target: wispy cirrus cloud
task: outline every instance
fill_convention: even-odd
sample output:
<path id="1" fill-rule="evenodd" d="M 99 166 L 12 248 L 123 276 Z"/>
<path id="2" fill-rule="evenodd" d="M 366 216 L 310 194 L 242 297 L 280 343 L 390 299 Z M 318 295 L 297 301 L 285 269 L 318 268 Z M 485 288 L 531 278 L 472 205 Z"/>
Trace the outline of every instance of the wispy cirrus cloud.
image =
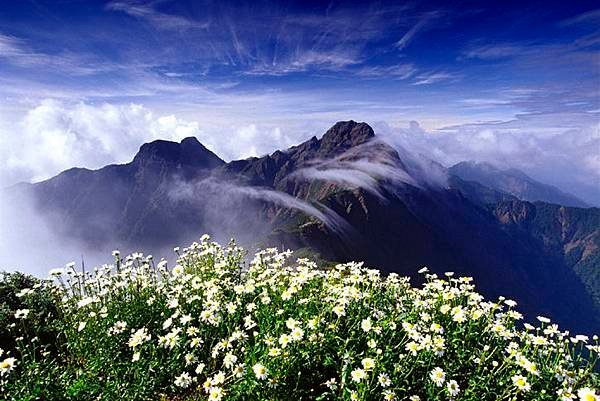
<path id="1" fill-rule="evenodd" d="M 461 78 L 460 75 L 443 71 L 438 72 L 428 72 L 420 74 L 415 77 L 415 81 L 411 85 L 429 85 L 441 82 L 455 82 Z"/>
<path id="2" fill-rule="evenodd" d="M 383 78 L 381 77 L 403 80 L 407 79 L 413 76 L 418 72 L 418 68 L 413 64 L 407 63 L 409 64 L 400 64 L 388 66 L 374 66 L 362 67 L 354 71 L 354 74 L 360 77 L 369 78 Z"/>
<path id="3" fill-rule="evenodd" d="M 588 25 L 595 29 L 597 29 L 600 23 L 600 9 L 595 9 L 593 10 L 587 11 L 566 19 L 559 21 L 558 25 L 562 27 L 566 27 L 576 25 Z"/>
<path id="4" fill-rule="evenodd" d="M 353 77 L 372 80 L 392 79 L 398 81 L 408 80 L 422 70 L 416 62 L 390 60 L 380 65 L 371 63 L 370 59 L 398 51 L 393 39 L 415 27 L 415 20 L 419 30 L 430 29 L 425 22 L 440 19 L 441 11 L 429 10 L 423 11 L 410 4 L 333 4 L 317 12 L 308 11 L 297 7 L 275 3 L 247 5 L 227 2 L 206 2 L 188 5 L 167 1 L 132 1 L 112 0 L 102 7 L 106 16 L 123 21 L 123 15 L 137 19 L 144 24 L 121 24 L 114 36 L 94 34 L 93 39 L 98 46 L 88 53 L 81 51 L 77 40 L 66 34 L 69 45 L 58 51 L 56 46 L 37 40 L 33 35 L 26 38 L 8 35 L 0 36 L 0 55 L 13 66 L 32 70 L 46 68 L 63 76 L 72 75 L 84 77 L 102 75 L 108 85 L 120 86 L 124 93 L 141 92 L 134 88 L 142 80 L 165 86 L 176 80 L 195 86 L 201 83 L 230 82 L 264 77 L 311 76 L 339 73 L 347 79 Z M 89 90 L 89 83 L 77 78 L 66 82 L 67 86 L 84 86 Z M 434 76 L 427 79 L 420 79 L 420 84 L 441 82 L 442 76 Z M 132 39 L 125 43 L 116 38 L 126 35 Z M 143 37 L 132 33 L 144 29 Z M 106 92 L 106 83 L 98 92 Z M 160 78 L 171 81 L 159 83 Z"/>
<path id="5" fill-rule="evenodd" d="M 398 50 L 390 36 L 404 33 L 406 43 L 421 31 L 430 28 L 429 24 L 443 15 L 440 11 L 419 11 L 409 4 L 332 4 L 319 12 L 311 12 L 277 3 L 258 3 L 251 6 L 224 2 L 218 4 L 209 2 L 195 8 L 195 13 L 186 16 L 167 13 L 165 6 L 170 2 L 133 2 L 113 1 L 106 6 L 106 10 L 122 12 L 145 21 L 169 37 L 169 30 L 176 32 L 183 29 L 198 28 L 186 32 L 188 43 L 193 50 L 195 64 L 211 65 L 211 71 L 226 69 L 234 73 L 255 76 L 284 76 L 290 74 L 340 71 L 351 73 L 351 67 L 367 64 L 370 57 Z M 397 77 L 406 73 L 392 68 L 388 70 Z M 175 54 L 174 58 L 184 57 L 189 61 L 190 51 L 183 54 Z M 201 15 L 209 22 L 198 23 L 197 15 Z M 374 77 L 384 71 L 378 71 L 368 75 Z"/>
<path id="6" fill-rule="evenodd" d="M 21 40 L 13 36 L 6 35 L 0 34 L 0 55 L 4 57 L 8 57 L 19 56 L 24 53 L 23 48 L 23 44 Z"/>
<path id="7" fill-rule="evenodd" d="M 506 58 L 521 55 L 528 50 L 528 46 L 521 44 L 490 44 L 486 45 L 481 45 L 472 47 L 464 51 L 463 56 L 467 58 L 490 60 Z"/>
<path id="8" fill-rule="evenodd" d="M 597 47 L 600 43 L 600 32 L 598 28 L 600 21 L 600 9 L 593 9 L 565 19 L 559 20 L 556 24 L 557 33 L 550 39 L 541 37 L 525 40 L 507 40 L 490 42 L 484 38 L 474 41 L 461 52 L 459 59 L 476 59 L 488 61 L 501 60 L 522 60 L 530 62 L 552 63 L 562 65 L 569 63 L 575 66 L 583 61 L 598 65 Z"/>
<path id="9" fill-rule="evenodd" d="M 540 60 L 543 62 L 554 60 L 554 65 L 559 62 L 577 64 L 583 58 L 593 62 L 598 63 L 594 47 L 600 44 L 600 29 L 596 32 L 578 36 L 569 40 L 552 43 L 537 41 L 524 41 L 497 43 L 489 44 L 475 43 L 467 47 L 460 55 L 458 59 L 476 59 L 488 61 L 517 59 L 533 61 Z M 573 59 L 577 56 L 577 60 Z"/>
<path id="10" fill-rule="evenodd" d="M 136 2 L 112 1 L 105 6 L 107 10 L 123 12 L 131 16 L 148 22 L 158 29 L 163 30 L 176 30 L 201 29 L 205 29 L 209 27 L 210 23 L 206 21 L 198 21 L 178 15 L 162 12 L 157 10 L 157 6 L 162 2 L 160 1 Z"/>
<path id="11" fill-rule="evenodd" d="M 405 48 L 420 34 L 424 32 L 428 29 L 432 27 L 434 22 L 443 16 L 443 12 L 438 10 L 424 13 L 419 17 L 417 21 L 395 44 L 395 45 L 399 50 L 403 50 Z"/>
<path id="12" fill-rule="evenodd" d="M 311 50 L 305 51 L 298 50 L 289 57 L 276 63 L 266 64 L 255 64 L 242 73 L 249 75 L 267 75 L 280 76 L 292 73 L 304 72 L 312 70 L 325 71 L 340 71 L 345 69 L 350 66 L 356 65 L 362 63 L 360 53 L 352 49 L 335 49 L 327 51 Z"/>
<path id="13" fill-rule="evenodd" d="M 494 107 L 498 106 L 511 105 L 512 101 L 500 98 L 468 98 L 466 99 L 461 99 L 460 102 L 466 106 L 475 107 Z"/>
<path id="14" fill-rule="evenodd" d="M 363 64 L 373 51 L 372 46 L 385 39 L 384 30 L 393 29 L 393 21 L 405 7 L 394 7 L 383 9 L 364 10 L 364 14 L 357 13 L 355 9 L 342 7 L 333 7 L 323 14 L 306 14 L 283 11 L 268 15 L 276 29 L 272 31 L 263 31 L 259 29 L 252 29 L 248 33 L 248 26 L 252 27 L 251 18 L 243 23 L 238 20 L 228 20 L 229 29 L 232 33 L 230 41 L 234 46 L 235 62 L 246 66 L 245 73 L 256 75 L 280 75 L 310 71 L 343 71 L 352 66 Z"/>
<path id="15" fill-rule="evenodd" d="M 14 66 L 25 68 L 41 68 L 65 72 L 72 74 L 84 76 L 116 69 L 116 64 L 103 62 L 96 57 L 69 52 L 64 51 L 56 54 L 51 54 L 35 50 L 30 45 L 27 40 L 14 36 L 0 33 L 0 59 Z"/>

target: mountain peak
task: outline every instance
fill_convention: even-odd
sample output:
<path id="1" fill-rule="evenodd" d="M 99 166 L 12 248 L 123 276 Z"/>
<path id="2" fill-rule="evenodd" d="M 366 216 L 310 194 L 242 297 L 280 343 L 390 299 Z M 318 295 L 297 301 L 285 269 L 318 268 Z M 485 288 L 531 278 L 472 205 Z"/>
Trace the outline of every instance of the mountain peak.
<path id="1" fill-rule="evenodd" d="M 186 137 L 180 143 L 164 140 L 157 140 L 143 144 L 133 160 L 133 164 L 144 164 L 158 162 L 163 162 L 195 167 L 206 168 L 213 168 L 225 163 L 222 160 L 198 141 L 195 137 Z"/>
<path id="2" fill-rule="evenodd" d="M 320 143 L 321 152 L 329 155 L 341 153 L 355 146 L 357 146 L 367 142 L 375 136 L 373 129 L 366 123 L 362 122 L 359 123 L 352 120 L 348 121 L 340 121 L 333 125 L 322 137 Z"/>
<path id="3" fill-rule="evenodd" d="M 366 123 L 350 120 L 348 121 L 341 121 L 334 124 L 323 136 L 321 140 L 322 141 L 322 145 L 330 143 L 334 143 L 339 145 L 346 144 L 350 147 L 358 145 L 367 141 L 375 136 L 373 129 Z"/>

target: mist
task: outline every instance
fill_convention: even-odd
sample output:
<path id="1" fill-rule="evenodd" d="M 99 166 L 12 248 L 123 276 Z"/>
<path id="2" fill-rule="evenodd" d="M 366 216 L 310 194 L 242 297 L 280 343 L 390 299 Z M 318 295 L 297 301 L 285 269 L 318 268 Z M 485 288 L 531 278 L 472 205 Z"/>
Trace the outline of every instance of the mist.
<path id="1" fill-rule="evenodd" d="M 386 202 L 386 196 L 383 191 L 383 187 L 393 194 L 398 186 L 409 185 L 421 188 L 443 188 L 447 186 L 447 172 L 444 167 L 420 154 L 410 152 L 400 146 L 392 148 L 384 142 L 378 139 L 373 139 L 363 144 L 352 148 L 331 160 L 316 160 L 308 163 L 309 167 L 302 168 L 291 174 L 290 178 L 302 181 L 318 180 L 336 183 L 342 188 L 351 189 L 360 188 L 376 196 L 382 201 Z"/>
<path id="2" fill-rule="evenodd" d="M 68 227 L 63 216 L 54 213 L 38 199 L 33 199 L 26 184 L 0 191 L 0 269 L 11 271 L 17 270 L 44 277 L 50 269 L 63 266 L 68 262 L 85 263 L 89 268 L 113 261 L 110 252 L 118 248 L 122 253 L 141 252 L 160 258 L 173 259 L 173 246 L 185 246 L 206 232 L 219 242 L 226 242 L 233 238 L 244 247 L 257 246 L 257 239 L 266 238 L 273 230 L 274 210 L 269 210 L 270 205 L 287 209 L 285 213 L 299 212 L 317 221 L 342 240 L 349 239 L 355 232 L 343 218 L 323 204 L 307 201 L 274 189 L 248 186 L 232 180 L 222 180 L 210 176 L 203 179 L 190 182 L 180 177 L 172 177 L 165 190 L 169 200 L 165 206 L 192 211 L 177 229 L 178 238 L 171 238 L 172 243 L 167 243 L 163 237 L 159 245 L 150 245 L 142 238 L 125 241 L 116 237 L 117 217 L 102 213 L 102 206 L 98 205 L 98 213 L 92 212 L 85 223 L 97 228 L 82 235 L 79 227 Z M 331 160 L 313 160 L 290 175 L 289 179 L 300 181 L 325 181 L 346 189 L 360 188 L 377 196 L 383 203 L 397 185 L 411 185 L 420 187 L 445 184 L 445 176 L 435 169 L 439 167 L 421 156 L 400 150 L 400 159 L 396 151 L 378 140 L 373 140 L 353 148 Z M 108 242 L 91 244 L 89 240 L 94 238 L 94 234 L 109 238 Z"/>
<path id="3" fill-rule="evenodd" d="M 49 270 L 53 268 L 62 267 L 66 264 L 74 261 L 80 264 L 83 258 L 87 263 L 100 262 L 103 257 L 100 252 L 92 251 L 75 239 L 60 234 L 61 230 L 48 216 L 36 208 L 34 200 L 24 191 L 0 190 L 0 270 L 13 271 L 19 271 L 35 275 L 39 277 L 46 277 Z M 107 254 L 105 260 L 110 262 L 110 254 Z"/>
<path id="4" fill-rule="evenodd" d="M 102 214 L 102 205 L 87 218 L 112 240 L 97 247 L 79 238 L 79 233 L 66 225 L 61 216 L 53 213 L 43 203 L 31 198 L 26 185 L 0 190 L 0 270 L 18 270 L 44 277 L 47 271 L 73 261 L 79 265 L 83 259 L 87 267 L 111 262 L 110 250 L 118 248 L 124 253 L 140 251 L 153 254 L 157 258 L 173 258 L 173 246 L 184 246 L 204 233 L 209 233 L 216 241 L 225 242 L 233 238 L 246 247 L 257 246 L 257 239 L 266 237 L 273 231 L 274 209 L 269 210 L 270 205 L 290 209 L 284 213 L 302 213 L 317 221 L 341 239 L 352 236 L 352 229 L 342 217 L 324 205 L 297 198 L 287 193 L 269 188 L 247 186 L 232 180 L 225 181 L 212 177 L 191 182 L 175 178 L 167 184 L 167 195 L 172 203 L 189 206 L 196 216 L 183 216 L 181 235 L 167 243 L 163 237 L 160 246 L 149 245 L 142 240 L 126 242 L 112 236 L 115 221 L 110 213 Z M 321 181 L 331 183 L 346 189 L 362 189 L 375 196 L 382 202 L 387 202 L 387 198 L 405 185 L 438 189 L 448 187 L 446 168 L 433 159 L 448 163 L 451 159 L 445 151 L 450 135 L 446 134 L 433 138 L 414 121 L 407 129 L 396 130 L 384 125 L 376 125 L 377 138 L 355 147 L 332 159 L 324 160 L 311 160 L 288 176 L 288 179 L 303 182 Z M 486 147 L 486 153 L 492 152 Z"/>
<path id="5" fill-rule="evenodd" d="M 396 148 L 404 161 L 415 155 L 422 155 L 416 158 L 416 168 L 432 172 L 426 161 L 428 159 L 447 167 L 463 161 L 487 162 L 501 169 L 517 168 L 542 183 L 553 185 L 565 192 L 575 195 L 591 205 L 600 207 L 600 170 L 598 161 L 600 145 L 600 130 L 597 122 L 577 129 L 563 130 L 537 129 L 531 116 L 504 123 L 465 124 L 434 130 L 426 130 L 416 121 L 411 121 L 406 125 L 391 125 L 384 121 L 374 122 L 373 127 L 378 136 Z"/>
<path id="6" fill-rule="evenodd" d="M 258 205 L 249 204 L 247 200 L 257 200 L 301 212 L 321 222 L 329 229 L 340 236 L 345 236 L 353 229 L 339 216 L 333 211 L 320 203 L 316 206 L 308 202 L 283 192 L 261 187 L 252 187 L 229 181 L 222 181 L 212 176 L 195 182 L 177 182 L 169 192 L 169 197 L 178 202 L 187 202 L 203 208 L 203 216 L 208 223 L 206 230 L 222 237 L 224 232 L 233 233 L 242 238 L 251 238 L 256 239 L 258 235 L 266 235 L 271 229 L 269 221 L 263 216 L 262 220 L 257 221 L 253 219 L 247 221 L 243 220 L 251 215 L 261 215 Z"/>

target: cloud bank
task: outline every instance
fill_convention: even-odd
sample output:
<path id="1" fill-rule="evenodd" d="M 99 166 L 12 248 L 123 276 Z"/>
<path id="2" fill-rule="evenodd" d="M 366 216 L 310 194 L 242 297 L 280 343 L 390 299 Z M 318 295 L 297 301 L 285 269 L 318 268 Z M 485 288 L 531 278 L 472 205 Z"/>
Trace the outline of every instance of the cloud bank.
<path id="1" fill-rule="evenodd" d="M 300 138 L 284 134 L 280 128 L 261 129 L 255 124 L 221 127 L 218 133 L 210 126 L 201 129 L 200 122 L 183 119 L 172 114 L 159 115 L 142 105 L 133 103 L 116 105 L 105 103 L 96 104 L 85 102 L 73 103 L 51 99 L 45 99 L 26 111 L 16 123 L 10 121 L 11 116 L 0 114 L 0 183 L 0 187 L 11 185 L 21 181 L 30 182 L 46 179 L 72 167 L 81 167 L 96 169 L 112 163 L 124 163 L 130 161 L 143 143 L 158 139 L 178 141 L 186 137 L 195 136 L 208 148 L 227 160 L 262 155 L 278 147 L 283 148 L 293 144 Z"/>
<path id="2" fill-rule="evenodd" d="M 180 139 L 187 136 L 198 135 L 198 124 L 179 120 L 173 116 L 156 116 L 149 110 L 137 104 L 122 105 L 77 103 L 71 104 L 50 99 L 46 99 L 26 112 L 22 120 L 12 127 L 19 133 L 10 135 L 0 135 L 0 157 L 1 161 L 0 183 L 14 183 L 18 181 L 36 181 L 51 177 L 61 171 L 73 167 L 98 168 L 110 163 L 122 163 L 130 160 L 142 143 L 156 139 Z"/>
<path id="3" fill-rule="evenodd" d="M 376 132 L 386 140 L 395 145 L 415 154 L 422 154 L 447 166 L 466 160 L 489 162 L 503 168 L 518 168 L 540 181 L 557 186 L 561 189 L 574 194 L 593 205 L 600 206 L 600 122 L 579 129 L 553 130 L 547 131 L 526 128 L 527 122 L 467 124 L 429 132 L 423 129 L 418 122 L 413 121 L 407 126 L 391 126 L 385 123 L 374 124 Z"/>

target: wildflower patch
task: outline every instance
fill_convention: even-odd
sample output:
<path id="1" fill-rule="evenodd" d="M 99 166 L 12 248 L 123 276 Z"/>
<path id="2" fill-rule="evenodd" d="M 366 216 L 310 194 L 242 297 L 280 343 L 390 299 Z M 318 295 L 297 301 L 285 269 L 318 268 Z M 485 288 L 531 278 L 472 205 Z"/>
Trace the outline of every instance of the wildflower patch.
<path id="1" fill-rule="evenodd" d="M 52 271 L 53 280 L 42 285 L 55 297 L 59 313 L 57 337 L 50 353 L 48 344 L 19 341 L 19 332 L 27 327 L 30 310 L 18 310 L 15 314 L 19 322 L 12 329 L 18 344 L 17 350 L 0 353 L 0 387 L 3 400 L 389 400 L 431 401 L 438 400 L 599 400 L 596 366 L 599 350 L 597 337 L 571 336 L 544 317 L 539 317 L 537 326 L 519 323 L 522 317 L 512 300 L 486 301 L 476 290 L 470 278 L 426 274 L 426 283 L 420 288 L 411 286 L 409 278 L 365 268 L 361 263 L 341 264 L 324 271 L 308 259 L 293 260 L 291 252 L 280 252 L 274 249 L 259 251 L 250 262 L 244 263 L 244 251 L 233 243 L 223 248 L 206 237 L 180 251 L 174 267 L 138 253 L 124 258 L 116 251 L 114 263 L 85 273 L 76 271 L 73 265 Z M 33 296 L 39 287 L 23 292 L 22 297 Z"/>

